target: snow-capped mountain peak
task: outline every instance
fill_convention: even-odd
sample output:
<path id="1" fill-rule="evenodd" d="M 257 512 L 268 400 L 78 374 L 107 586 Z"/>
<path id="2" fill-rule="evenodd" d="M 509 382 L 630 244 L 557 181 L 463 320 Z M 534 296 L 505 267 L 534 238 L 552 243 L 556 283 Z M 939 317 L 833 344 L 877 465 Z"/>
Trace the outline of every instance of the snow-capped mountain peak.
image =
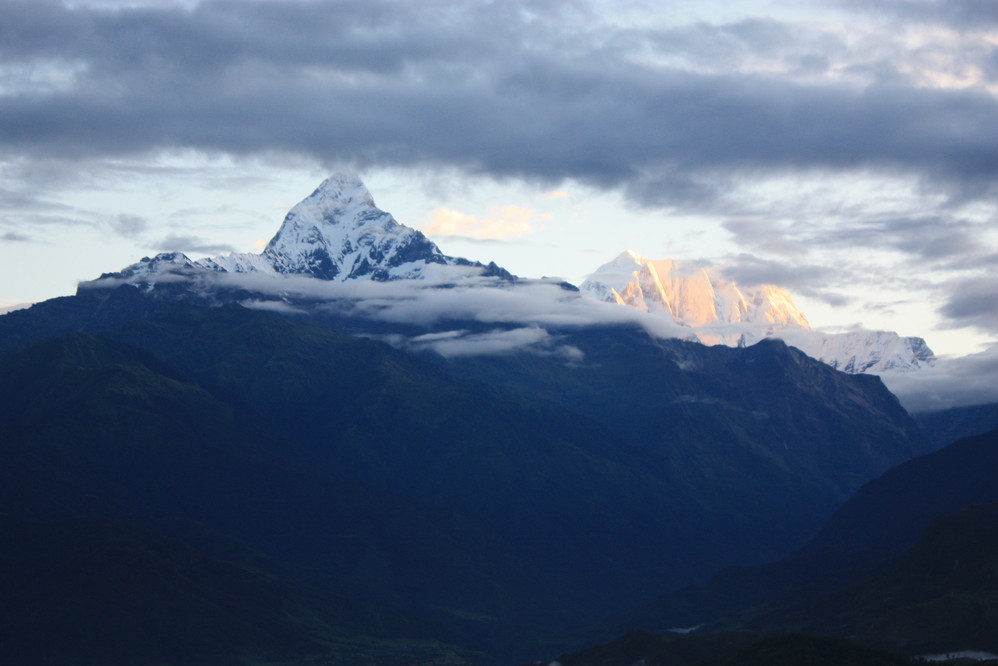
<path id="1" fill-rule="evenodd" d="M 284 254 L 297 245 L 321 239 L 329 243 L 333 236 L 341 236 L 344 231 L 379 225 L 385 228 L 400 226 L 389 214 L 377 208 L 372 196 L 358 177 L 350 175 L 338 175 L 325 179 L 314 192 L 290 210 L 281 227 L 266 247 L 264 253 L 275 257 Z"/>
<path id="2" fill-rule="evenodd" d="M 810 327 L 807 318 L 795 305 L 789 293 L 777 286 L 765 285 L 751 290 L 739 287 L 736 283 L 722 279 L 720 269 L 697 262 L 670 259 L 652 260 L 628 249 L 596 270 L 580 287 L 582 292 L 599 300 L 627 305 L 646 312 L 666 314 L 682 325 L 698 327 L 740 323 L 785 326 Z"/>
<path id="3" fill-rule="evenodd" d="M 391 214 L 377 208 L 370 193 L 358 177 L 351 175 L 337 175 L 327 179 L 309 196 L 291 209 L 279 230 L 264 250 L 263 255 L 278 273 L 309 274 L 320 278 L 338 280 L 365 277 L 377 280 L 411 277 L 417 277 L 426 264 L 449 264 L 448 258 L 420 232 L 398 223 Z"/>
<path id="4" fill-rule="evenodd" d="M 446 255 L 421 232 L 401 224 L 389 213 L 377 208 L 371 194 L 358 176 L 351 174 L 337 174 L 326 179 L 308 196 L 289 211 L 278 231 L 260 254 L 238 253 L 192 261 L 180 252 L 163 253 L 151 259 L 147 258 L 109 277 L 152 284 L 162 275 L 184 271 L 208 270 L 214 272 L 284 274 L 304 275 L 326 280 L 341 281 L 355 279 L 382 281 L 422 277 L 428 265 L 463 266 L 482 269 L 482 274 L 507 279 L 514 279 L 507 271 L 493 264 L 487 266 Z"/>
<path id="5" fill-rule="evenodd" d="M 670 259 L 653 261 L 629 249 L 595 271 L 580 287 L 583 294 L 598 300 L 627 306 L 655 315 L 666 317 L 691 330 L 692 337 L 708 345 L 747 346 L 769 337 L 778 338 L 837 369 L 852 373 L 914 370 L 932 363 L 932 351 L 921 338 L 905 338 L 892 332 L 859 330 L 832 334 L 811 329 L 807 317 L 797 308 L 788 290 L 775 285 L 745 287 L 723 278 L 725 269 L 696 262 Z"/>

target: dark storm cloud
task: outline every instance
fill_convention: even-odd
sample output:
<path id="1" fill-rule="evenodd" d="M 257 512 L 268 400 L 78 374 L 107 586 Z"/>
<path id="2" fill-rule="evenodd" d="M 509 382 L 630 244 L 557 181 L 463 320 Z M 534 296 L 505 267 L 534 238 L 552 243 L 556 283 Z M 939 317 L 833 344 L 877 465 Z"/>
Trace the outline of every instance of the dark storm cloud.
<path id="1" fill-rule="evenodd" d="M 149 228 L 149 222 L 145 219 L 141 217 L 127 214 L 120 214 L 109 221 L 111 229 L 116 233 L 126 238 L 135 238 L 139 236 Z"/>
<path id="2" fill-rule="evenodd" d="M 829 56 L 846 54 L 850 47 L 834 35 L 813 30 L 799 24 L 794 25 L 767 18 L 748 18 L 733 23 L 717 25 L 703 22 L 654 31 L 635 31 L 622 33 L 617 41 L 642 42 L 659 57 L 673 58 L 677 61 L 730 70 L 748 61 L 762 57 L 780 63 L 787 69 L 798 74 L 822 74 L 829 68 Z"/>
<path id="3" fill-rule="evenodd" d="M 844 304 L 848 300 L 830 291 L 828 286 L 834 286 L 834 280 L 837 276 L 837 271 L 831 267 L 781 261 L 771 261 L 749 254 L 742 253 L 734 257 L 727 258 L 722 272 L 725 279 L 734 281 L 745 286 L 776 285 L 806 296 L 810 296 L 837 305 Z"/>
<path id="4" fill-rule="evenodd" d="M 846 209 L 830 209 L 817 219 L 810 219 L 807 212 L 788 220 L 779 221 L 764 217 L 728 220 L 722 224 L 736 239 L 741 247 L 788 256 L 800 256 L 813 249 L 834 250 L 848 250 L 853 247 L 901 252 L 915 260 L 940 268 L 972 268 L 987 262 L 989 244 L 985 237 L 993 225 L 944 212 L 900 214 L 878 214 Z"/>
<path id="5" fill-rule="evenodd" d="M 883 14 L 889 16 L 922 23 L 943 23 L 960 29 L 985 30 L 998 24 L 998 4 L 991 0 L 841 0 L 837 3 L 852 9 Z"/>
<path id="6" fill-rule="evenodd" d="M 723 271 L 725 278 L 749 286 L 772 284 L 797 288 L 826 284 L 834 272 L 832 268 L 815 265 L 803 265 L 789 266 L 784 262 L 769 261 L 750 254 L 742 253 L 726 261 L 726 266 Z"/>
<path id="7" fill-rule="evenodd" d="M 953 327 L 972 326 L 998 335 L 998 277 L 992 275 L 957 281 L 950 286 L 947 301 L 939 310 Z"/>
<path id="8" fill-rule="evenodd" d="M 848 221 L 831 229 L 823 229 L 809 238 L 807 242 L 844 248 L 859 246 L 897 250 L 927 262 L 943 262 L 957 260 L 967 260 L 980 254 L 982 232 L 989 230 L 991 224 L 983 224 L 959 217 L 938 213 L 927 215 L 922 214 L 902 215 L 873 215 Z"/>
<path id="9" fill-rule="evenodd" d="M 700 62 L 706 59 L 713 62 L 729 63 L 737 59 L 760 53 L 772 54 L 795 48 L 798 44 L 791 27 L 776 20 L 753 18 L 726 25 L 716 25 L 702 22 L 691 25 L 662 30 L 654 33 L 640 32 L 623 35 L 631 40 L 636 37 L 647 39 L 658 53 L 687 57 L 695 55 Z"/>
<path id="10" fill-rule="evenodd" d="M 623 186 L 632 199 L 649 204 L 704 205 L 723 196 L 725 179 L 743 173 L 880 168 L 915 174 L 970 197 L 990 192 L 998 169 L 998 101 L 981 91 L 795 82 L 790 76 L 702 73 L 649 62 L 644 56 L 664 57 L 696 48 L 702 32 L 735 55 L 781 50 L 820 70 L 823 54 L 799 48 L 788 28 L 776 22 L 755 20 L 724 27 L 642 34 L 642 39 L 620 39 L 633 32 L 595 21 L 584 3 L 416 3 L 386 0 L 330 2 L 207 2 L 190 11 L 177 8 L 103 10 L 67 9 L 55 2 L 7 1 L 0 4 L 0 65 L 35 71 L 47 84 L 8 93 L 0 110 L 0 145 L 9 154 L 87 157 L 132 154 L 159 149 L 185 148 L 241 154 L 290 153 L 361 166 L 453 166 L 495 176 L 524 176 L 553 182 L 568 177 L 607 187 Z"/>
<path id="11" fill-rule="evenodd" d="M 186 253 L 220 254 L 234 252 L 235 250 L 233 246 L 226 244 L 210 243 L 196 236 L 171 234 L 156 242 L 152 247 L 158 251 L 178 251 Z"/>

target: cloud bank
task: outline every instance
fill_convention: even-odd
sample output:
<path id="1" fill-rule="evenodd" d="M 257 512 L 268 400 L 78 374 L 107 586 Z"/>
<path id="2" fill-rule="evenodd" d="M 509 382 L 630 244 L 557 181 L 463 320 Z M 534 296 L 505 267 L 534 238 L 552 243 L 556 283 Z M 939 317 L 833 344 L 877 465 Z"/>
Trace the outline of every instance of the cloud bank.
<path id="1" fill-rule="evenodd" d="M 926 412 L 963 406 L 998 403 L 998 384 L 995 380 L 998 375 L 998 344 L 981 353 L 955 358 L 938 359 L 935 365 L 912 373 L 885 374 L 880 377 L 887 386 L 900 400 L 909 412 Z"/>
<path id="2" fill-rule="evenodd" d="M 238 154 L 276 152 L 306 154 L 326 163 L 448 165 L 497 176 L 520 176 L 555 181 L 566 178 L 625 188 L 637 200 L 688 201 L 716 197 L 725 175 L 757 170 L 890 168 L 919 175 L 949 188 L 992 190 L 998 167 L 998 101 L 984 89 L 919 86 L 899 75 L 885 82 L 864 72 L 884 57 L 833 32 L 757 18 L 728 24 L 648 28 L 615 25 L 602 18 L 597 4 L 582 2 L 409 2 L 401 0 L 347 0 L 335 2 L 218 1 L 109 10 L 80 4 L 71 8 L 53 0 L 6 0 L 0 7 L 0 66 L 4 104 L 0 107 L 0 145 L 9 153 L 43 156 L 121 155 L 176 147 Z M 908 11 L 917 15 L 928 3 L 907 3 Z"/>

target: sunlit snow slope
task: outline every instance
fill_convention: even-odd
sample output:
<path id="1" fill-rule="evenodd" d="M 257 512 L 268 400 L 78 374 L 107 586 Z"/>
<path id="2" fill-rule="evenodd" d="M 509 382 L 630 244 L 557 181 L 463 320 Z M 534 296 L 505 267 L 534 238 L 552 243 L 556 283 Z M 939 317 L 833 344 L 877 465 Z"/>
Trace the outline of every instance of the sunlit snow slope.
<path id="1" fill-rule="evenodd" d="M 746 346 L 768 337 L 780 338 L 811 356 L 843 371 L 854 373 L 915 370 L 931 362 L 933 354 L 922 338 L 902 337 L 893 332 L 860 330 L 831 334 L 811 329 L 806 316 L 798 309 L 786 289 L 772 285 L 745 287 L 724 279 L 722 268 L 675 260 L 651 260 L 631 251 L 626 251 L 598 269 L 581 286 L 582 293 L 598 300 L 615 303 L 672 319 L 678 324 L 690 328 L 697 339 L 708 345 Z"/>

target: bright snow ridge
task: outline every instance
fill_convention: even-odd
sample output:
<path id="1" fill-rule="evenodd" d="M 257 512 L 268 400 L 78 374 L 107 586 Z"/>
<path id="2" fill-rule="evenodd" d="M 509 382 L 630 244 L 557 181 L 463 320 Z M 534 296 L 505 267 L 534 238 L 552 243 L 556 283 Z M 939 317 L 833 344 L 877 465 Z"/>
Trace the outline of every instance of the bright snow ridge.
<path id="1" fill-rule="evenodd" d="M 420 277 L 427 264 L 453 265 L 460 261 L 446 256 L 420 232 L 397 222 L 392 215 L 376 207 L 372 196 L 359 178 L 353 175 L 338 175 L 326 179 L 313 193 L 290 210 L 278 231 L 260 255 L 236 254 L 203 261 L 204 266 L 234 272 L 268 272 L 309 275 L 326 280 L 371 279 L 379 281 Z"/>
<path id="2" fill-rule="evenodd" d="M 794 304 L 788 291 L 768 284 L 753 290 L 743 290 L 734 282 L 720 279 L 719 269 L 692 262 L 672 260 L 651 260 L 628 250 L 598 269 L 580 287 L 581 291 L 600 300 L 626 305 L 643 311 L 671 316 L 680 325 L 696 327 L 741 323 L 809 328 L 807 318 Z"/>
<path id="3" fill-rule="evenodd" d="M 146 258 L 116 274 L 101 276 L 153 283 L 175 276 L 192 276 L 203 270 L 218 272 L 304 275 L 331 281 L 363 279 L 378 281 L 421 278 L 430 265 L 479 267 L 487 275 L 512 279 L 512 275 L 492 263 L 488 266 L 444 255 L 435 244 L 419 231 L 398 223 L 391 214 L 377 208 L 371 194 L 356 175 L 342 174 L 329 177 L 310 195 L 290 210 L 278 231 L 261 254 L 239 253 L 193 261 L 181 252 L 169 252 Z"/>
<path id="4" fill-rule="evenodd" d="M 922 338 L 900 336 L 894 332 L 861 330 L 830 334 L 811 329 L 806 316 L 796 307 L 788 291 L 778 286 L 768 285 L 747 288 L 723 279 L 721 268 L 694 262 L 671 260 L 650 260 L 628 249 L 595 271 L 580 287 L 583 294 L 601 301 L 615 303 L 667 318 L 682 326 L 690 328 L 698 340 L 708 345 L 747 346 L 765 338 L 776 337 L 839 370 L 851 373 L 911 371 L 932 363 L 933 354 Z"/>

